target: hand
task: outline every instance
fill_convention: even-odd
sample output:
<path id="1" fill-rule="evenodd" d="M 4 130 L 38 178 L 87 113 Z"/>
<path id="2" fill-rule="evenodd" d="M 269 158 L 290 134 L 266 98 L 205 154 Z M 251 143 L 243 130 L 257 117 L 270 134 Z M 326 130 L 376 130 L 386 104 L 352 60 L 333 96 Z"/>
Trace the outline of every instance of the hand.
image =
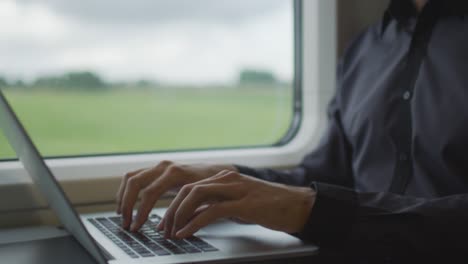
<path id="1" fill-rule="evenodd" d="M 184 185 L 172 202 L 158 227 L 160 230 L 164 229 L 166 238 L 187 238 L 203 227 L 220 218 L 234 217 L 249 222 L 255 223 L 271 229 L 292 233 L 301 231 L 305 224 L 315 202 L 315 192 L 309 187 L 295 187 L 263 181 L 231 171 L 224 171 L 212 177 L 193 183 Z"/>
<path id="2" fill-rule="evenodd" d="M 166 192 L 172 189 L 204 179 L 217 174 L 223 170 L 236 171 L 235 166 L 225 165 L 182 165 L 169 161 L 163 161 L 151 168 L 139 170 L 127 173 L 124 177 L 122 181 L 116 198 L 117 202 L 117 213 L 122 214 L 123 220 L 123 226 L 126 230 L 131 226 L 132 231 L 138 230 L 145 222 L 156 201 Z M 137 215 L 132 224 L 132 215 L 135 204 L 140 195 L 141 200 Z"/>

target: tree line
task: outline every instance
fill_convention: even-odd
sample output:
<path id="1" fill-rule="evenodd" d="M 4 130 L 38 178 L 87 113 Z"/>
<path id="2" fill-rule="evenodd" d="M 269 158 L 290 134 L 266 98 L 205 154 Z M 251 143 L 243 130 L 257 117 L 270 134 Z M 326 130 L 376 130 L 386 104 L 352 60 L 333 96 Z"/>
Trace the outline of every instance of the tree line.
<path id="1" fill-rule="evenodd" d="M 145 80 L 142 80 L 131 83 L 110 83 L 104 80 L 96 73 L 89 71 L 77 71 L 75 72 L 69 72 L 64 74 L 39 77 L 31 83 L 27 83 L 22 80 L 18 80 L 11 82 L 0 76 L 0 88 L 41 88 L 64 89 L 76 89 L 99 90 L 104 90 L 113 87 L 121 86 L 144 87 L 155 87 L 159 85 L 157 82 Z M 263 70 L 251 69 L 245 69 L 240 71 L 238 79 L 238 86 L 245 86 L 254 85 L 259 86 L 272 86 L 280 83 L 272 72 Z"/>
<path id="2" fill-rule="evenodd" d="M 30 83 L 28 83 L 22 80 L 17 80 L 12 82 L 8 82 L 5 78 L 0 77 L 0 87 L 25 88 L 42 88 L 65 89 L 69 88 L 74 89 L 86 89 L 95 90 L 104 89 L 110 86 L 107 82 L 103 81 L 101 77 L 94 73 L 89 71 L 80 71 L 76 72 L 70 72 L 60 75 L 52 76 L 45 76 L 39 77 L 35 80 Z"/>

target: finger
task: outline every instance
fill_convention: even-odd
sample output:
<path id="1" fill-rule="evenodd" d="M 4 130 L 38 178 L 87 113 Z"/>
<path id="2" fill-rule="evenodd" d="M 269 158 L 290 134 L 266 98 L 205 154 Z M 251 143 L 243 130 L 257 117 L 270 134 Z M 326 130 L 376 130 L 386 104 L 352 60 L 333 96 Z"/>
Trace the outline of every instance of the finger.
<path id="1" fill-rule="evenodd" d="M 127 181 L 133 176 L 136 175 L 142 171 L 147 169 L 140 169 L 138 170 L 126 173 L 122 179 L 116 196 L 116 201 L 117 205 L 116 210 L 117 214 L 120 214 L 121 212 L 120 208 L 121 206 L 122 197 L 124 192 Z"/>
<path id="2" fill-rule="evenodd" d="M 162 218 L 159 223 L 157 227 L 158 231 L 163 231 L 165 222 L 165 220 L 166 219 Z"/>
<path id="3" fill-rule="evenodd" d="M 141 228 L 141 227 L 146 221 L 157 200 L 169 189 L 171 188 L 171 184 L 167 177 L 162 176 L 157 180 L 155 181 L 149 186 L 142 191 L 141 199 L 137 214 L 132 224 L 131 229 L 132 232 L 136 231 Z"/>
<path id="4" fill-rule="evenodd" d="M 165 220 L 166 222 L 165 218 L 162 218 L 160 222 L 158 223 L 157 227 L 158 231 L 162 231 L 164 230 Z M 194 216 L 196 216 L 201 212 L 209 207 L 209 205 L 205 205 L 207 206 L 202 206 L 198 208 L 197 209 L 194 214 Z"/>
<path id="5" fill-rule="evenodd" d="M 160 230 L 165 230 L 165 238 L 169 238 L 171 234 L 172 226 L 173 222 L 174 214 L 176 210 L 180 204 L 190 192 L 193 187 L 197 184 L 209 183 L 215 181 L 216 181 L 215 176 L 190 184 L 187 184 L 182 187 L 176 195 L 176 196 L 172 201 L 165 214 L 159 226 Z M 223 171 L 223 172 L 216 174 L 221 175 L 228 173 Z"/>
<path id="6" fill-rule="evenodd" d="M 182 188 L 177 195 L 173 200 L 170 205 L 163 218 L 164 225 L 161 224 L 161 228 L 165 230 L 165 237 L 168 238 L 172 235 L 173 231 L 174 216 L 178 207 L 179 207 L 182 202 L 190 192 L 192 188 L 198 185 L 208 184 L 220 182 L 226 182 L 227 177 L 224 176 L 232 174 L 232 172 L 226 170 L 222 171 L 214 176 L 205 179 L 192 184 L 188 184 L 182 187 Z"/>
<path id="7" fill-rule="evenodd" d="M 137 213 L 134 223 L 131 228 L 132 232 L 138 230 L 146 221 L 148 216 L 157 200 L 165 193 L 171 189 L 181 184 L 181 181 L 186 181 L 181 176 L 185 172 L 178 166 L 172 166 L 166 166 L 164 172 L 149 186 L 142 191 L 140 206 Z"/>
<path id="8" fill-rule="evenodd" d="M 218 219 L 223 218 L 232 217 L 236 216 L 239 206 L 238 201 L 228 201 L 220 203 L 214 204 L 203 210 L 197 215 L 189 222 L 179 230 L 175 233 L 175 238 L 179 239 L 186 238 L 191 236 L 199 230 L 204 227 L 212 223 Z"/>
<path id="9" fill-rule="evenodd" d="M 169 238 L 171 234 L 173 220 L 174 214 L 176 210 L 179 205 L 183 200 L 189 194 L 191 189 L 196 185 L 194 184 L 188 184 L 183 186 L 172 201 L 167 210 L 163 218 L 163 223 L 162 225 L 165 232 L 165 238 Z"/>
<path id="10" fill-rule="evenodd" d="M 125 188 L 122 198 L 121 205 L 121 211 L 123 219 L 123 227 L 127 229 L 130 225 L 132 220 L 133 210 L 135 204 L 138 198 L 139 192 L 152 181 L 154 177 L 158 177 L 160 169 L 157 165 L 157 167 L 143 171 L 136 175 L 131 177 L 127 182 Z"/>
<path id="11" fill-rule="evenodd" d="M 201 213 L 203 211 L 210 207 L 211 205 L 206 204 L 208 205 L 203 205 L 197 208 L 194 213 L 193 216 L 194 217 Z"/>
<path id="12" fill-rule="evenodd" d="M 239 185 L 235 183 L 231 184 L 227 184 L 211 183 L 212 184 L 197 185 L 192 188 L 190 192 L 175 210 L 176 210 L 173 217 L 173 221 L 171 229 L 167 229 L 171 231 L 171 237 L 175 236 L 177 230 L 186 225 L 194 215 L 195 212 L 200 206 L 219 202 L 219 201 L 232 200 L 237 198 L 238 194 L 237 188 L 235 188 Z"/>
<path id="13" fill-rule="evenodd" d="M 171 236 L 172 229 L 174 216 L 176 210 L 180 204 L 185 198 L 193 187 L 198 184 L 207 184 L 219 181 L 223 176 L 232 173 L 231 171 L 225 170 L 220 172 L 214 176 L 201 180 L 195 183 L 189 184 L 184 185 L 173 200 L 170 205 L 164 216 L 161 225 L 160 223 L 160 228 L 165 231 L 165 237 L 168 238 Z"/>

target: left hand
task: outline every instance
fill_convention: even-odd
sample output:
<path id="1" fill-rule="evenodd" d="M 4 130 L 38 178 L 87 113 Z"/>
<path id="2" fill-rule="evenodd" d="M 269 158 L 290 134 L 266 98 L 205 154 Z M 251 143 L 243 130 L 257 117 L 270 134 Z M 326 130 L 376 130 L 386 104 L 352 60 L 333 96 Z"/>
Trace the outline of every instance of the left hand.
<path id="1" fill-rule="evenodd" d="M 166 238 L 187 238 L 203 227 L 220 218 L 234 217 L 272 229 L 292 233 L 298 232 L 302 230 L 313 207 L 315 200 L 315 192 L 309 187 L 296 187 L 268 182 L 230 171 L 223 171 L 214 176 L 194 183 L 184 185 L 172 202 L 158 227 L 160 230 L 164 229 Z"/>

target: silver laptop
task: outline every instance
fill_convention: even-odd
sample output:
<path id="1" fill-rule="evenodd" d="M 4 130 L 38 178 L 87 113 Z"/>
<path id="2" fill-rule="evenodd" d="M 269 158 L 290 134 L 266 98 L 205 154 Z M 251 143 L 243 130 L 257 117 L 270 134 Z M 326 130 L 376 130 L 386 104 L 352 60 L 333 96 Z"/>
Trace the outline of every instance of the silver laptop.
<path id="1" fill-rule="evenodd" d="M 95 258 L 98 263 L 150 263 L 155 264 L 211 262 L 231 262 L 257 260 L 262 259 L 296 257 L 317 254 L 319 250 L 316 246 L 304 243 L 293 236 L 280 232 L 270 230 L 257 225 L 241 224 L 228 220 L 221 220 L 204 228 L 188 239 L 178 240 L 165 239 L 163 235 L 155 227 L 165 213 L 165 209 L 154 209 L 145 224 L 139 232 L 132 233 L 121 228 L 121 218 L 113 213 L 101 213 L 82 215 L 77 214 L 68 199 L 10 106 L 0 90 L 0 126 L 9 142 L 15 151 L 18 157 L 43 194 L 63 225 L 86 250 Z"/>

